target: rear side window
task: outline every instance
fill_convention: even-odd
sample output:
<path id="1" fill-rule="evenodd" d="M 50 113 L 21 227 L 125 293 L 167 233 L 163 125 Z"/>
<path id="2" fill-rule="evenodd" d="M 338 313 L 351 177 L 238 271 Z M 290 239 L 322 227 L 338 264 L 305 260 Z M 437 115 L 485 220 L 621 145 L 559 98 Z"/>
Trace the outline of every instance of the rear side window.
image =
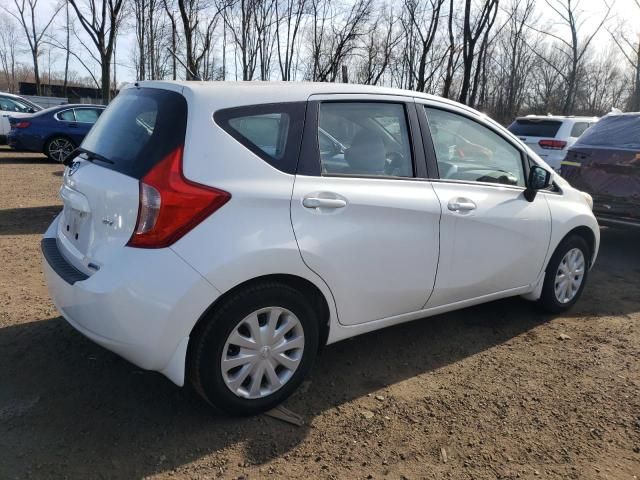
<path id="1" fill-rule="evenodd" d="M 286 173 L 294 174 L 296 170 L 298 155 L 300 148 L 305 111 L 305 102 L 292 102 L 288 103 L 266 104 L 238 107 L 221 110 L 214 114 L 214 121 L 236 140 L 249 150 L 277 169 Z"/>
<path id="2" fill-rule="evenodd" d="M 130 88 L 121 92 L 101 115 L 82 143 L 83 148 L 105 157 L 115 163 L 101 165 L 135 178 L 141 178 L 152 168 L 170 153 L 184 144 L 187 119 L 187 102 L 181 94 L 168 90 L 148 88 Z"/>
<path id="3" fill-rule="evenodd" d="M 555 137 L 562 124 L 560 121 L 531 119 L 518 119 L 507 128 L 516 136 L 535 137 Z"/>
<path id="4" fill-rule="evenodd" d="M 318 134 L 318 142 L 322 173 L 328 175 L 406 177 L 413 177 L 412 151 L 404 105 L 400 103 L 374 102 L 327 102 L 320 104 Z"/>
<path id="5" fill-rule="evenodd" d="M 95 123 L 99 116 L 99 111 L 95 109 L 83 108 L 81 109 L 75 109 L 75 113 L 76 121 L 86 123 Z"/>
<path id="6" fill-rule="evenodd" d="M 570 136 L 576 138 L 581 136 L 589 127 L 589 123 L 587 122 L 578 122 L 573 125 Z"/>
<path id="7" fill-rule="evenodd" d="M 640 148 L 640 115 L 615 115 L 604 117 L 580 137 L 576 144 L 590 146 L 601 146 L 627 148 Z"/>
<path id="8" fill-rule="evenodd" d="M 71 109 L 67 110 L 65 110 L 61 112 L 59 112 L 57 116 L 59 120 L 74 122 L 75 120 L 74 111 Z"/>

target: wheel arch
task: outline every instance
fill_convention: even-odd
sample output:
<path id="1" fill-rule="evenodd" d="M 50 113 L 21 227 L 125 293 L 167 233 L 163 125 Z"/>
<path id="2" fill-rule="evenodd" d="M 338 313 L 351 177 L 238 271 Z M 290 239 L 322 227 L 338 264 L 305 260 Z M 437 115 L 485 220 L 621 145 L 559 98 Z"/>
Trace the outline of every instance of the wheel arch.
<path id="1" fill-rule="evenodd" d="M 594 254 L 595 254 L 597 246 L 596 241 L 596 236 L 592 229 L 586 225 L 582 225 L 574 228 L 567 233 L 558 243 L 555 248 L 554 251 L 568 238 L 573 235 L 577 235 L 584 239 L 589 247 L 590 251 L 589 250 L 590 257 L 589 261 L 591 266 L 595 258 Z"/>
<path id="2" fill-rule="evenodd" d="M 312 282 L 302 277 L 291 274 L 270 274 L 253 278 L 236 285 L 218 297 L 202 314 L 198 319 L 190 332 L 187 350 L 187 359 L 191 354 L 193 340 L 199 336 L 201 330 L 212 313 L 217 308 L 224 303 L 225 300 L 233 295 L 237 292 L 258 284 L 270 282 L 277 282 L 291 287 L 301 292 L 304 296 L 310 300 L 314 309 L 320 313 L 319 348 L 321 349 L 326 345 L 329 334 L 330 324 L 330 312 L 329 303 L 320 289 Z M 186 365 L 188 366 L 190 362 L 187 360 Z"/>

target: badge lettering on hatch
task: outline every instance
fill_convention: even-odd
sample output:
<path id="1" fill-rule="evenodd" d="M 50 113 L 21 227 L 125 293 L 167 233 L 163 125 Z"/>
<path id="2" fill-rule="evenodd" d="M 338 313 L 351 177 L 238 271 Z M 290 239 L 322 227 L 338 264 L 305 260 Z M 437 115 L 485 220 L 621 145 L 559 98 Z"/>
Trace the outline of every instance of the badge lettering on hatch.
<path id="1" fill-rule="evenodd" d="M 72 162 L 72 163 L 69 168 L 69 171 L 68 176 L 72 176 L 79 168 L 81 164 L 80 162 Z"/>

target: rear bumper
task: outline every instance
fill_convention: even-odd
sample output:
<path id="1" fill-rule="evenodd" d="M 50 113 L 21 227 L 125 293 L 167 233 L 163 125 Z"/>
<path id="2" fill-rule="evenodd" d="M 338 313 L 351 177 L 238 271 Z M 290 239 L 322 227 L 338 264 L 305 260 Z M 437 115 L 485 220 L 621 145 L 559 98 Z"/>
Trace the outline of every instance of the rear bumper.
<path id="1" fill-rule="evenodd" d="M 46 281 L 53 302 L 62 315 L 74 328 L 93 341 L 125 358 L 141 368 L 158 371 L 180 386 L 184 384 L 184 364 L 189 334 L 200 316 L 218 296 L 219 292 L 200 275 L 170 249 L 147 250 L 124 247 L 120 255 L 88 278 L 70 283 L 51 259 L 51 255 L 43 256 L 43 268 Z M 53 238 L 50 233 L 56 229 L 51 227 L 44 238 Z"/>
<path id="2" fill-rule="evenodd" d="M 43 152 L 43 143 L 42 139 L 38 136 L 33 135 L 17 134 L 16 134 L 14 129 L 8 133 L 7 138 L 7 144 L 13 149 L 21 151 L 39 152 Z"/>

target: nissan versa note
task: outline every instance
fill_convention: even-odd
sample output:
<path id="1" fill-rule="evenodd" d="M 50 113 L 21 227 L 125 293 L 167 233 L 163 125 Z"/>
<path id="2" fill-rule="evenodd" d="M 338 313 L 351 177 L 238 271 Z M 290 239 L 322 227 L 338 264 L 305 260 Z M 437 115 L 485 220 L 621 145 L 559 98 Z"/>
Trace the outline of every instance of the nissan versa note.
<path id="1" fill-rule="evenodd" d="M 42 241 L 45 277 L 54 303 L 69 323 L 89 338 L 145 369 L 157 370 L 179 386 L 189 381 L 206 401 L 233 414 L 254 414 L 274 407 L 290 395 L 309 372 L 319 347 L 362 333 L 505 297 L 522 296 L 555 313 L 567 310 L 579 299 L 599 249 L 599 228 L 591 210 L 591 197 L 571 187 L 517 138 L 488 117 L 460 104 L 415 92 L 354 85 L 294 83 L 141 82 L 124 89 L 109 106 L 68 161 L 60 194 L 65 207 L 48 229 Z"/>

